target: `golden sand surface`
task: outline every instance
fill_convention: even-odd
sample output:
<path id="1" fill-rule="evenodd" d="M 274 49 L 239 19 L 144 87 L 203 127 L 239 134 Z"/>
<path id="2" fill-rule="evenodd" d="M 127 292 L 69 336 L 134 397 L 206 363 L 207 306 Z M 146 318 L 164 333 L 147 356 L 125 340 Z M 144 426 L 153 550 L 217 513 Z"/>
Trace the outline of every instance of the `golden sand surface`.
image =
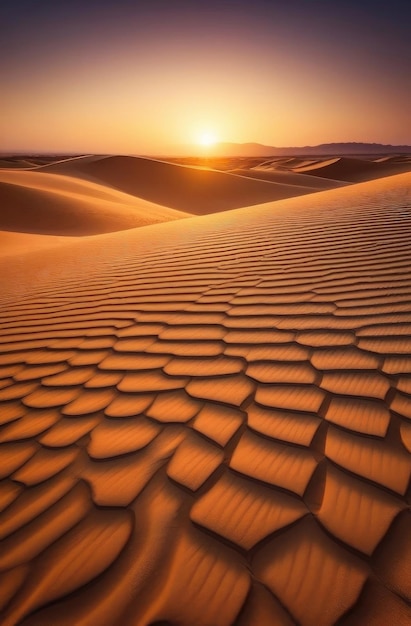
<path id="1" fill-rule="evenodd" d="M 141 198 L 136 197 L 94 182 L 83 180 L 75 177 L 46 173 L 39 169 L 24 170 L 14 169 L 2 169 L 0 173 L 0 231 L 58 236 L 84 236 L 123 230 L 165 221 L 188 217 L 184 212 L 157 205 Z"/>
<path id="2" fill-rule="evenodd" d="M 223 172 L 208 168 L 201 168 L 181 165 L 149 158 L 126 156 L 108 156 L 106 157 L 80 157 L 40 167 L 35 171 L 61 174 L 97 182 L 166 207 L 198 215 L 213 213 L 306 194 L 314 192 L 312 181 L 314 177 L 309 177 L 310 184 L 306 185 L 307 177 L 296 175 L 293 180 L 260 180 L 254 176 L 244 176 L 244 171 Z M 327 189 L 334 185 L 328 183 Z"/>
<path id="3" fill-rule="evenodd" d="M 293 172 L 309 174 L 316 176 L 330 178 L 352 182 L 361 182 L 402 172 L 409 171 L 411 163 L 410 157 L 398 157 L 387 157 L 384 161 L 343 157 L 338 157 L 327 160 L 320 160 L 314 163 L 300 164 L 293 168 Z"/>
<path id="4" fill-rule="evenodd" d="M 83 238 L 62 245 L 0 257 L 0 604 L 2 626 L 332 626 L 408 626 L 411 622 L 411 489 L 411 173 L 250 207 Z"/>
<path id="5" fill-rule="evenodd" d="M 369 180 L 407 172 L 411 170 L 411 154 L 394 154 L 382 156 L 365 155 L 352 157 L 348 156 L 315 156 L 273 157 L 266 159 L 255 157 L 197 157 L 175 158 L 171 161 L 181 164 L 201 166 L 273 182 L 325 189 L 332 188 L 355 182 L 363 182 Z"/>

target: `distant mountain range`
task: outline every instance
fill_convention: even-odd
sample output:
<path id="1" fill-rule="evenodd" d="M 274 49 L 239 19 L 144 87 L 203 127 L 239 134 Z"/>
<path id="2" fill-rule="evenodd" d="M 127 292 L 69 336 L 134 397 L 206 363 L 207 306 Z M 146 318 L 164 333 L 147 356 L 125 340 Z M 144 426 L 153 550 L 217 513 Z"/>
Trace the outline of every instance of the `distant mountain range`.
<path id="1" fill-rule="evenodd" d="M 230 143 L 229 142 L 216 144 L 210 151 L 215 156 L 237 156 L 256 157 L 308 155 L 350 155 L 371 154 L 380 155 L 404 153 L 411 154 L 411 146 L 403 145 L 387 145 L 375 143 L 359 143 L 355 142 L 322 144 L 315 146 L 293 147 L 279 147 L 267 146 L 256 143 Z"/>

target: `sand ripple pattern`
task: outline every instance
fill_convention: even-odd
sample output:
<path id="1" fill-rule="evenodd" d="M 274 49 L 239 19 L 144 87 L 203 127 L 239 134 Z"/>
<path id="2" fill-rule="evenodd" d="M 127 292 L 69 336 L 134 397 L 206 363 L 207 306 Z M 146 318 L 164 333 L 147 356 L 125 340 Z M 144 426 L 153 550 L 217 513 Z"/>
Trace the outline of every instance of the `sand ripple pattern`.
<path id="1" fill-rule="evenodd" d="M 292 200 L 104 236 L 42 255 L 32 254 L 22 268 L 3 265 L 4 286 L 0 314 L 0 601 L 3 625 L 46 626 L 155 626 L 271 626 L 348 626 L 410 624 L 411 327 L 411 226 L 410 175 L 399 176 Z"/>

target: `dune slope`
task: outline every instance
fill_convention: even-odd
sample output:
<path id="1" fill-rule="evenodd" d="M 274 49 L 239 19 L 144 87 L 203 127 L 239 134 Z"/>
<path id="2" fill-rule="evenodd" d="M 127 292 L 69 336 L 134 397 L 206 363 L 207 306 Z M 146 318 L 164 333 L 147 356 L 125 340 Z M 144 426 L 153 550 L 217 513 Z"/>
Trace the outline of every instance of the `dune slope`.
<path id="1" fill-rule="evenodd" d="M 312 187 L 314 191 L 318 191 L 343 186 L 347 183 L 329 178 L 323 178 L 319 176 L 312 176 L 308 174 L 298 173 L 292 171 L 280 170 L 276 168 L 269 169 L 265 167 L 255 167 L 248 170 L 233 170 L 231 172 L 252 178 L 290 185 L 294 185 L 306 187 Z"/>
<path id="2" fill-rule="evenodd" d="M 0 170 L 0 230 L 28 233 L 68 236 L 77 236 L 104 233 L 133 228 L 144 225 L 186 217 L 185 213 L 157 205 L 95 183 L 61 175 L 46 173 L 40 174 L 36 171 L 14 171 Z"/>
<path id="3" fill-rule="evenodd" d="M 411 325 L 411 206 L 409 174 L 270 204 L 93 237 L 53 251 L 21 255 L 19 262 L 0 259 L 0 495 L 0 577 L 2 626 L 70 626 L 80 624 L 139 626 L 174 624 L 182 626 L 292 626 L 354 626 L 410 623 Z"/>
<path id="4" fill-rule="evenodd" d="M 383 162 L 372 161 L 364 159 L 344 157 L 338 157 L 303 166 L 298 166 L 292 171 L 320 177 L 333 179 L 350 182 L 361 182 L 387 176 L 409 171 L 411 168 L 411 162 L 394 159 L 389 159 Z"/>
<path id="5" fill-rule="evenodd" d="M 291 184 L 261 180 L 254 180 L 224 172 L 190 167 L 145 158 L 125 156 L 112 156 L 94 160 L 74 159 L 55 165 L 49 165 L 37 171 L 57 172 L 74 176 L 94 180 L 122 191 L 171 208 L 197 215 L 213 213 L 305 194 L 314 191 L 311 186 Z"/>
<path id="6" fill-rule="evenodd" d="M 18 256 L 24 253 L 52 248 L 67 244 L 73 243 L 73 237 L 67 236 L 61 236 L 38 234 L 0 230 L 0 257 L 7 256 Z"/>

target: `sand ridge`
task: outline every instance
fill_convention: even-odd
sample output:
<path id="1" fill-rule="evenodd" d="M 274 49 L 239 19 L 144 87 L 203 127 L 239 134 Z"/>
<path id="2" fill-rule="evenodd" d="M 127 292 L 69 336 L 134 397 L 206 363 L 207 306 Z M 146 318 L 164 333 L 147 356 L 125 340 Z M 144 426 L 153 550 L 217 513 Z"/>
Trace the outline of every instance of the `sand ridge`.
<path id="1" fill-rule="evenodd" d="M 329 189 L 343 186 L 348 183 L 343 181 L 319 176 L 312 176 L 308 174 L 300 173 L 294 169 L 287 170 L 285 167 L 270 167 L 259 166 L 248 169 L 242 169 L 230 170 L 233 173 L 254 178 L 283 184 L 310 187 L 314 190 L 318 190 Z"/>
<path id="2" fill-rule="evenodd" d="M 110 157 L 99 155 L 84 155 L 67 158 L 4 159 L 0 172 L 0 256 L 15 256 L 22 252 L 54 248 L 69 242 L 70 238 L 123 230 L 186 217 L 192 212 L 201 214 L 285 197 L 301 195 L 341 184 L 314 177 L 287 173 L 272 176 L 273 186 L 250 184 L 245 181 L 248 171 L 239 169 L 236 176 L 225 175 L 221 172 L 197 171 L 192 167 L 179 166 L 154 160 L 129 157 Z M 166 202 L 168 206 L 161 206 L 150 201 L 152 198 Z M 182 206 L 191 208 L 189 213 L 179 210 Z M 123 193 L 123 187 L 132 193 Z"/>
<path id="3" fill-rule="evenodd" d="M 94 160 L 74 159 L 40 168 L 36 171 L 55 172 L 94 181 L 167 207 L 197 215 L 201 215 L 238 208 L 305 194 L 313 191 L 312 186 L 307 187 L 302 183 L 298 184 L 295 180 L 287 183 L 277 181 L 255 180 L 246 177 L 210 169 L 201 169 L 148 158 L 125 156 L 109 156 Z"/>
<path id="4" fill-rule="evenodd" d="M 411 233 L 410 173 L 274 203 L 87 238 L 57 249 L 1 260 L 2 290 L 0 298 L 0 489 L 2 508 L 0 515 L 0 577 L 2 624 L 36 626 L 84 624 L 139 626 L 166 624 L 217 626 L 291 625 L 316 626 L 410 623 L 410 581 L 411 371 L 411 281 L 409 240 Z"/>
<path id="5" fill-rule="evenodd" d="M 318 189 L 328 189 L 388 176 L 406 172 L 411 170 L 411 158 L 409 154 L 398 154 L 388 156 L 376 157 L 371 155 L 353 156 L 315 156 L 273 157 L 269 158 L 255 157 L 209 157 L 173 158 L 173 162 L 186 165 L 208 167 L 243 176 L 284 184 L 311 187 Z"/>
<path id="6" fill-rule="evenodd" d="M 315 162 L 310 164 L 294 167 L 292 171 L 311 175 L 335 179 L 350 182 L 361 182 L 381 177 L 398 174 L 410 170 L 410 159 L 392 158 L 383 161 L 344 157 L 337 157 L 329 160 Z"/>
<path id="7" fill-rule="evenodd" d="M 44 173 L 40 174 L 36 171 L 0 170 L 0 230 L 59 236 L 82 236 L 128 229 L 153 223 L 186 217 L 184 213 L 148 202 L 95 183 L 61 175 Z"/>

